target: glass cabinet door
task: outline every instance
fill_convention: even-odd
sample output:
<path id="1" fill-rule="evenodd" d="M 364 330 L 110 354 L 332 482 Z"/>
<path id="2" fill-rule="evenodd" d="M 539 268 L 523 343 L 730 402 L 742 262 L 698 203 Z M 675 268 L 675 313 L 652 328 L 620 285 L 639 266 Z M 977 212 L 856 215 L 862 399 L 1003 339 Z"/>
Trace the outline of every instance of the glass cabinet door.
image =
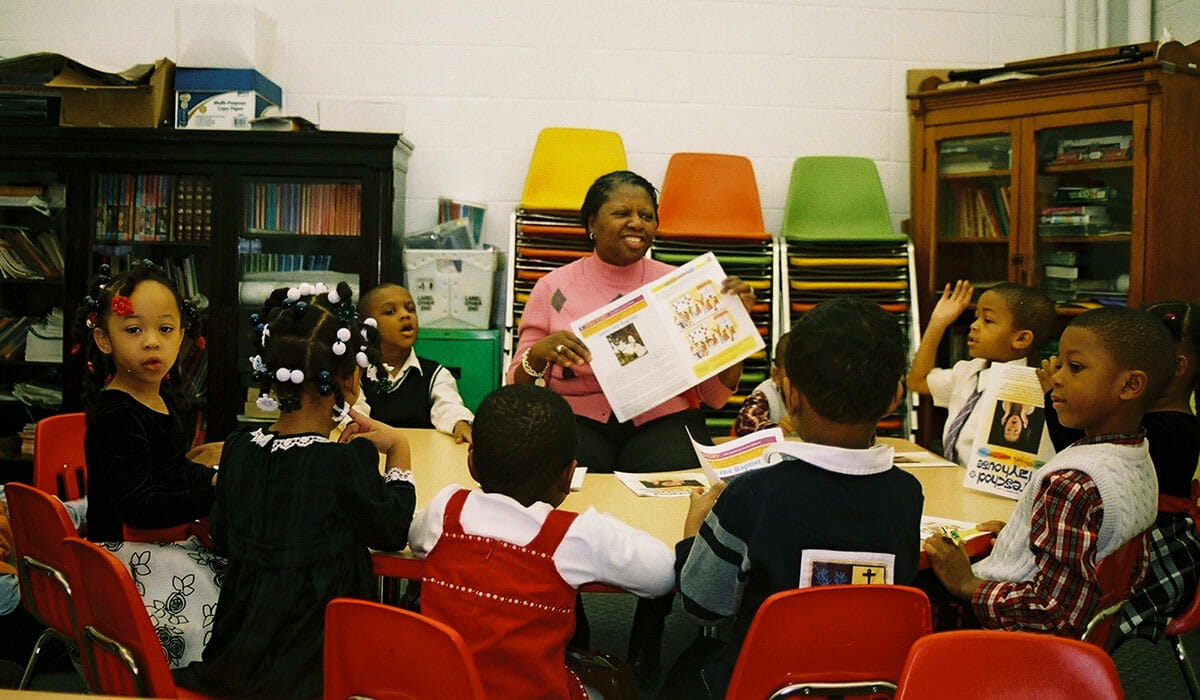
<path id="1" fill-rule="evenodd" d="M 213 234 L 213 179 L 207 174 L 127 172 L 99 172 L 94 178 L 94 212 L 90 263 L 86 272 L 89 279 L 97 273 L 102 264 L 109 264 L 113 276 L 127 270 L 137 260 L 148 260 L 162 267 L 185 299 L 191 301 L 201 313 L 202 328 L 207 328 L 208 311 L 214 291 L 211 284 L 211 253 Z M 203 423 L 208 372 L 208 352 L 185 334 L 177 362 L 179 389 L 183 396 L 182 405 L 178 407 L 187 425 Z"/>
<path id="2" fill-rule="evenodd" d="M 1012 225 L 1010 211 L 1012 184 L 1012 142 L 1009 134 L 985 135 L 945 139 L 937 142 L 936 157 L 937 196 L 935 230 L 936 249 L 933 276 L 936 290 L 958 279 L 970 279 L 979 289 L 1007 280 L 1009 275 L 1009 244 Z"/>
<path id="3" fill-rule="evenodd" d="M 1131 246 L 1133 235 L 1131 204 L 1134 186 L 1134 145 L 1132 121 L 1110 122 L 1036 130 L 1037 158 L 1035 205 L 1036 255 L 1030 279 L 1062 307 L 1086 308 L 1101 305 L 1126 305 L 1129 299 Z"/>
<path id="4" fill-rule="evenodd" d="M 270 422 L 279 414 L 264 412 L 257 407 L 258 387 L 253 384 L 248 359 L 252 352 L 250 318 L 275 288 L 322 282 L 332 289 L 342 280 L 350 284 L 356 303 L 360 296 L 360 274 L 367 259 L 376 253 L 367 249 L 362 235 L 363 217 L 363 189 L 361 181 L 352 179 L 336 180 L 262 177 L 243 179 L 241 220 L 238 244 L 238 312 L 236 320 L 238 344 L 237 367 L 244 404 L 238 422 Z"/>

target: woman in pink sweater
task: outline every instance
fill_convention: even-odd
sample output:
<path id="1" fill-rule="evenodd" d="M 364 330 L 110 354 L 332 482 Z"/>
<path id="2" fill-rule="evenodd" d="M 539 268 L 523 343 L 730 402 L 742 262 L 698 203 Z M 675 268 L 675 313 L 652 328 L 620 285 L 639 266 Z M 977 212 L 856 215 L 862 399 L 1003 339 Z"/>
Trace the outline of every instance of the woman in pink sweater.
<path id="1" fill-rule="evenodd" d="M 580 216 L 596 253 L 555 270 L 538 281 L 531 293 L 520 322 L 518 348 L 507 375 L 511 383 L 541 382 L 567 399 L 576 416 L 579 464 L 595 472 L 627 471 L 646 472 L 699 467 L 685 428 L 699 439 L 706 435 L 702 411 L 693 407 L 686 394 L 672 396 L 626 423 L 617 422 L 589 364 L 591 356 L 583 342 L 570 330 L 571 322 L 671 271 L 674 267 L 647 257 L 658 226 L 656 191 L 649 181 L 630 171 L 617 171 L 599 177 L 588 190 Z M 699 384 L 694 390 L 700 401 L 714 409 L 723 406 L 737 386 L 742 368 L 740 363 Z M 739 295 L 748 308 L 754 302 L 753 290 L 739 278 L 726 278 L 722 291 Z"/>
<path id="2" fill-rule="evenodd" d="M 591 356 L 585 345 L 570 329 L 571 322 L 670 272 L 675 267 L 646 257 L 658 227 L 656 190 L 647 179 L 628 171 L 616 171 L 599 177 L 586 193 L 580 217 L 596 253 L 552 271 L 537 282 L 525 306 L 520 323 L 518 348 L 507 374 L 510 383 L 542 382 L 565 398 L 575 414 L 578 464 L 596 472 L 627 471 L 646 472 L 699 467 L 687 433 L 688 427 L 697 439 L 707 439 L 703 413 L 683 394 L 664 398 L 664 402 L 626 422 L 618 422 L 589 365 Z M 673 595 L 640 600 L 633 620 L 628 657 L 644 684 L 653 684 L 657 676 L 664 618 L 670 611 Z M 739 383 L 742 367 L 740 362 L 691 389 L 705 405 L 715 408 L 723 406 Z M 749 311 L 755 295 L 747 284 L 734 276 L 723 281 L 722 292 L 737 294 Z M 586 619 L 579 615 L 575 644 L 587 645 Z"/>

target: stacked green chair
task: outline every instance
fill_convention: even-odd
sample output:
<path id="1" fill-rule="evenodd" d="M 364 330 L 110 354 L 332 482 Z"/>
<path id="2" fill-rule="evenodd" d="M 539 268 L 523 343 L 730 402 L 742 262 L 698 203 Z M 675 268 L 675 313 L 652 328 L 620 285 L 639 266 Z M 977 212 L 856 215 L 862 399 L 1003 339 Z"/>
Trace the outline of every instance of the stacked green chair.
<path id="1" fill-rule="evenodd" d="M 874 301 L 895 315 L 905 331 L 910 353 L 914 352 L 919 335 L 913 251 L 907 236 L 893 230 L 882 185 L 875 163 L 867 158 L 831 156 L 798 157 L 793 166 L 782 229 L 785 284 L 781 285 L 789 324 L 822 300 L 838 296 L 858 296 Z M 910 399 L 880 424 L 881 433 L 912 439 L 915 426 L 915 397 L 909 393 Z"/>
<path id="2" fill-rule="evenodd" d="M 757 300 L 750 314 L 767 346 L 771 348 L 778 334 L 774 301 L 778 267 L 777 245 L 771 234 L 765 231 L 756 177 L 750 160 L 740 155 L 704 153 L 677 153 L 672 155 L 663 180 L 659 211 L 659 228 L 652 254 L 655 259 L 677 265 L 709 251 L 714 252 L 727 274 L 739 276 L 754 288 Z M 741 405 L 757 385 L 770 374 L 767 349 L 747 358 L 738 390 L 723 409 L 708 412 L 706 419 L 711 436 L 728 435 Z"/>
<path id="3" fill-rule="evenodd" d="M 509 302 L 505 318 L 504 367 L 508 365 L 517 343 L 517 330 L 525 304 L 536 281 L 553 269 L 591 254 L 591 247 L 578 217 L 587 190 L 597 177 L 612 171 L 628 169 L 622 138 L 616 132 L 584 128 L 546 127 L 540 132 L 535 145 L 520 202 L 512 215 L 509 248 L 512 252 L 506 272 Z"/>

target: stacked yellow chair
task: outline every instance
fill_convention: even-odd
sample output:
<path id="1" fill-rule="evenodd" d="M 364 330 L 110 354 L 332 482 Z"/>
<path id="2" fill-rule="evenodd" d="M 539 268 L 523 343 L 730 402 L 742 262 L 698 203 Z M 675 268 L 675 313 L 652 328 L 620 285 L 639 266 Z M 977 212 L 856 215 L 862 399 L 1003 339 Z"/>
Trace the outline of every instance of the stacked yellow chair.
<path id="1" fill-rule="evenodd" d="M 506 319 L 505 367 L 515 350 L 517 330 L 525 303 L 536 281 L 553 269 L 591 254 L 591 248 L 579 219 L 579 212 L 588 188 L 597 177 L 612 171 L 628 169 L 622 138 L 616 132 L 583 128 L 547 127 L 541 131 L 535 145 L 521 200 L 512 217 L 509 250 L 513 251 L 507 270 L 509 301 Z"/>

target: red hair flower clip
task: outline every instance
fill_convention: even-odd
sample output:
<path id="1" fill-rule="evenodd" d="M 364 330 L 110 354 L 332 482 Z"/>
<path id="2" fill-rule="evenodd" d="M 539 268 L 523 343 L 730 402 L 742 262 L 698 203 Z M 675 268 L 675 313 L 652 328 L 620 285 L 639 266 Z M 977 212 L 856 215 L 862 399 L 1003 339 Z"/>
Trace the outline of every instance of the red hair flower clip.
<path id="1" fill-rule="evenodd" d="M 205 350 L 207 345 L 206 340 L 204 336 L 198 336 L 195 341 L 195 347 L 200 350 Z"/>
<path id="2" fill-rule="evenodd" d="M 129 297 L 122 295 L 115 295 L 112 300 L 111 307 L 114 314 L 124 317 L 132 315 L 134 311 Z"/>

